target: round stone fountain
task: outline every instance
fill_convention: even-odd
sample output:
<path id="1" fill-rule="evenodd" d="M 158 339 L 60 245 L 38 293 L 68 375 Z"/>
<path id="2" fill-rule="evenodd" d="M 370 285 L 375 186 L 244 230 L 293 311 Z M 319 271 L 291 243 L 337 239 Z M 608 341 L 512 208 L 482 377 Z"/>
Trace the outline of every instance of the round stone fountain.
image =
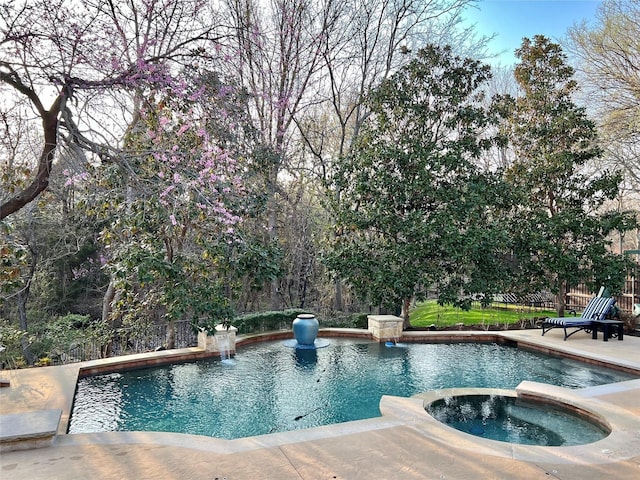
<path id="1" fill-rule="evenodd" d="M 317 339 L 319 328 L 319 323 L 314 314 L 300 314 L 292 321 L 292 330 L 295 338 L 284 342 L 286 346 L 298 349 L 305 349 L 312 350 L 318 348 L 326 347 L 329 343 L 326 339 Z"/>

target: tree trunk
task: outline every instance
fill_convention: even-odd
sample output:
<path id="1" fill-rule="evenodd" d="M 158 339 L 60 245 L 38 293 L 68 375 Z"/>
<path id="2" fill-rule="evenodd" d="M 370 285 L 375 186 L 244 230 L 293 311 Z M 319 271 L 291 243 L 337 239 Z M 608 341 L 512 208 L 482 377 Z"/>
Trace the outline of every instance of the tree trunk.
<path id="1" fill-rule="evenodd" d="M 112 279 L 109 283 L 108 287 L 103 299 L 102 314 L 102 322 L 109 325 L 113 328 L 113 325 L 110 316 L 111 316 L 112 306 L 116 296 L 115 282 Z M 113 338 L 111 337 L 106 344 L 101 346 L 101 358 L 108 358 L 111 354 L 112 348 Z"/>
<path id="2" fill-rule="evenodd" d="M 340 278 L 336 278 L 335 283 L 335 307 L 336 311 L 340 312 L 344 310 L 343 298 L 342 293 L 342 283 Z"/>
<path id="3" fill-rule="evenodd" d="M 411 298 L 407 297 L 403 299 L 402 308 L 402 310 L 401 314 L 403 319 L 403 330 L 405 330 L 411 327 L 411 325 L 409 317 L 409 311 L 411 302 Z"/>
<path id="4" fill-rule="evenodd" d="M 269 193 L 270 197 L 268 201 L 268 229 L 270 240 L 273 242 L 277 241 L 278 236 L 277 225 L 277 216 L 276 193 L 275 183 L 277 180 L 277 174 L 274 175 L 270 174 L 269 184 L 270 182 Z M 270 290 L 270 300 L 271 310 L 275 311 L 280 309 L 280 278 L 276 278 L 271 281 Z"/>
<path id="5" fill-rule="evenodd" d="M 37 256 L 33 246 L 36 243 L 30 238 L 28 242 L 31 259 L 28 275 L 25 280 L 24 286 L 25 287 L 18 291 L 16 298 L 19 318 L 19 324 L 20 328 L 25 334 L 22 336 L 21 341 L 22 352 L 27 364 L 32 365 L 36 359 L 30 349 L 28 342 L 28 337 L 26 333 L 28 329 L 27 304 L 29 298 L 31 282 L 34 276 L 37 262 Z"/>
<path id="6" fill-rule="evenodd" d="M 26 308 L 29 291 L 29 287 L 27 286 L 18 292 L 17 297 L 17 303 L 19 318 L 20 329 L 25 333 L 22 335 L 21 340 L 22 353 L 28 365 L 33 365 L 36 359 L 30 349 L 28 342 L 28 335 L 26 334 L 28 326 Z"/>
<path id="7" fill-rule="evenodd" d="M 170 319 L 170 320 L 167 327 L 167 343 L 165 347 L 165 348 L 170 349 L 175 349 L 176 335 L 175 319 Z"/>
<path id="8" fill-rule="evenodd" d="M 45 110 L 35 92 L 20 83 L 3 78 L 2 80 L 12 85 L 19 91 L 27 95 L 37 109 L 42 121 L 44 144 L 38 162 L 37 170 L 32 182 L 23 189 L 0 205 L 0 220 L 19 210 L 39 196 L 41 192 L 47 189 L 49 184 L 49 178 L 52 167 L 58 139 L 58 116 L 64 105 L 65 96 L 61 93 L 57 96 L 49 111 Z"/>
<path id="9" fill-rule="evenodd" d="M 566 301 L 569 288 L 567 282 L 561 282 L 557 297 L 557 313 L 558 317 L 564 317 L 566 306 Z"/>

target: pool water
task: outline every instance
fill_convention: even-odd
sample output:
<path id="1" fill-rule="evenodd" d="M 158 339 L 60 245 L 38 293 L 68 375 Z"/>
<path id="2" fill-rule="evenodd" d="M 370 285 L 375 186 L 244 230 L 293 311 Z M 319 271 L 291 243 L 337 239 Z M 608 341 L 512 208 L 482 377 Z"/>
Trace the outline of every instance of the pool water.
<path id="1" fill-rule="evenodd" d="M 515 397 L 487 395 L 468 395 L 445 398 L 438 400 L 425 407 L 426 411 L 439 421 L 466 433 L 485 438 L 511 443 L 546 446 L 574 446 L 596 442 L 607 436 L 609 432 L 596 423 L 564 409 L 522 400 Z"/>
<path id="2" fill-rule="evenodd" d="M 393 347 L 361 340 L 331 338 L 328 347 L 316 350 L 298 350 L 287 347 L 281 342 L 267 342 L 239 348 L 232 361 L 207 360 L 83 378 L 79 380 L 68 433 L 111 431 L 159 431 L 185 433 L 231 439 L 306 428 L 380 416 L 379 401 L 384 394 L 407 397 L 426 391 L 459 387 L 472 387 L 513 389 L 524 379 L 572 388 L 580 388 L 634 379 L 629 374 L 565 359 L 554 358 L 503 345 L 466 343 L 460 344 L 409 344 Z"/>

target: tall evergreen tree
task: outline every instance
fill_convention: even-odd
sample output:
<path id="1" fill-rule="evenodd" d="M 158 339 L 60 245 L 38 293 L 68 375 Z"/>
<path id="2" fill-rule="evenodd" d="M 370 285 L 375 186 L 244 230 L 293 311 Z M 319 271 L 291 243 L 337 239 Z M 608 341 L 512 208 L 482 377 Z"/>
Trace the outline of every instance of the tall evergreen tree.
<path id="1" fill-rule="evenodd" d="M 494 176 L 479 172 L 476 159 L 491 143 L 481 135 L 490 120 L 481 105 L 481 86 L 490 75 L 489 68 L 476 61 L 454 57 L 449 48 L 427 47 L 419 52 L 412 62 L 383 83 L 367 100 L 372 114 L 365 123 L 352 153 L 340 163 L 333 181 L 338 200 L 335 210 L 338 230 L 328 264 L 371 302 L 393 308 L 402 304 L 405 315 L 405 326 L 409 325 L 407 310 L 411 298 L 424 296 L 428 289 L 437 288 L 441 302 L 467 306 L 471 293 L 491 293 L 500 277 L 497 256 L 492 254 L 504 240 L 491 207 L 501 196 L 496 189 L 499 184 Z"/>
<path id="2" fill-rule="evenodd" d="M 515 252 L 521 277 L 517 284 L 531 288 L 550 288 L 558 297 L 558 315 L 563 316 L 568 287 L 585 281 L 595 290 L 601 283 L 615 290 L 620 288 L 625 275 L 624 258 L 610 253 L 608 235 L 615 231 L 624 231 L 633 227 L 633 218 L 628 213 L 604 210 L 605 203 L 616 196 L 621 178 L 617 172 L 600 172 L 594 175 L 583 167 L 600 155 L 595 124 L 587 116 L 584 108 L 576 106 L 572 98 L 578 87 L 573 77 L 574 73 L 559 45 L 553 43 L 543 36 L 535 36 L 533 40 L 525 38 L 516 53 L 520 61 L 515 70 L 515 76 L 523 95 L 510 102 L 508 118 L 505 128 L 515 153 L 515 161 L 506 173 L 506 177 L 520 195 L 520 204 L 512 224 Z"/>

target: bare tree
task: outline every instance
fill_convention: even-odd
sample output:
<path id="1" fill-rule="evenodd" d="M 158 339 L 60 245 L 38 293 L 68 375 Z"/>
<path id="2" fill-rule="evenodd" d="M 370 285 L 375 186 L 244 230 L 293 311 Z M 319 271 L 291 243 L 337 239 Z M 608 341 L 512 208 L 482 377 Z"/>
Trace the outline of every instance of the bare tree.
<path id="1" fill-rule="evenodd" d="M 255 125 L 261 134 L 263 144 L 268 153 L 265 157 L 264 170 L 268 187 L 268 227 L 272 241 L 276 241 L 278 236 L 278 219 L 277 196 L 283 192 L 278 186 L 279 176 L 287 164 L 292 153 L 291 141 L 293 121 L 308 95 L 308 91 L 322 65 L 322 46 L 335 27 L 344 5 L 336 0 L 313 1 L 309 0 L 273 0 L 266 2 L 254 0 L 226 0 L 226 6 L 230 22 L 228 26 L 232 40 L 228 46 L 226 59 L 231 68 L 239 73 L 242 84 L 250 94 L 251 100 L 250 110 Z M 276 309 L 280 307 L 279 282 L 274 280 L 271 286 L 271 307 Z"/>
<path id="2" fill-rule="evenodd" d="M 576 67 L 584 79 L 583 84 L 591 106 L 597 113 L 606 147 L 606 156 L 614 165 L 623 169 L 627 180 L 627 187 L 637 195 L 640 193 L 640 160 L 637 147 L 640 136 L 640 126 L 638 122 L 640 115 L 640 78 L 638 74 L 640 64 L 640 0 L 605 0 L 601 5 L 596 15 L 596 21 L 593 25 L 584 23 L 573 27 L 569 32 L 569 49 L 577 59 Z"/>
<path id="3" fill-rule="evenodd" d="M 463 10 L 475 4 L 475 0 L 351 0 L 344 4 L 342 15 L 337 21 L 337 27 L 326 33 L 322 47 L 323 70 L 319 80 L 315 85 L 314 100 L 307 102 L 304 109 L 295 117 L 300 134 L 305 145 L 306 155 L 300 158 L 302 169 L 312 169 L 314 176 L 327 186 L 332 174 L 334 163 L 349 152 L 360 131 L 361 125 L 370 113 L 363 105 L 366 95 L 384 79 L 409 62 L 413 57 L 412 52 L 429 43 L 438 44 L 454 44 L 458 52 L 465 53 L 469 50 L 474 50 L 475 56 L 483 57 L 487 38 L 475 39 L 472 29 L 461 27 Z M 340 280 L 336 279 L 336 308 L 342 310 L 342 296 Z M 328 194 L 338 195 L 339 191 Z"/>

